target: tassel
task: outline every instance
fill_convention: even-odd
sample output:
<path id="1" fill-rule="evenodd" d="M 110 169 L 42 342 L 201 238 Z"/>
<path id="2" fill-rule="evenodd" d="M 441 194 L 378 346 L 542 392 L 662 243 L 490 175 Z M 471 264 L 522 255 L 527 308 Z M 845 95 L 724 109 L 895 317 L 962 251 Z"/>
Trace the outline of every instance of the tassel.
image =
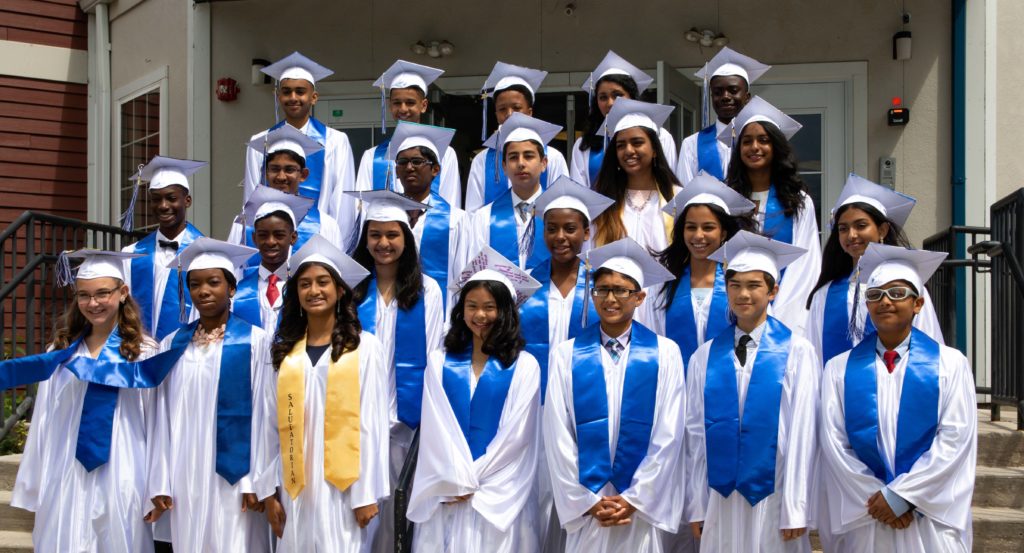
<path id="1" fill-rule="evenodd" d="M 488 99 L 488 95 L 485 91 L 482 95 L 482 129 L 481 140 L 486 142 L 487 136 L 487 117 Z"/>
<path id="2" fill-rule="evenodd" d="M 57 286 L 64 287 L 72 285 L 74 282 L 73 274 L 70 267 L 70 259 L 68 255 L 70 250 L 63 250 L 58 256 L 55 268 L 55 281 Z"/>
<path id="3" fill-rule="evenodd" d="M 589 261 L 589 250 L 585 257 L 583 270 L 585 271 L 585 278 L 584 301 L 582 309 L 581 322 L 582 327 L 585 328 L 589 325 L 589 307 L 591 299 L 591 293 L 590 289 L 591 283 L 591 267 Z"/>
<path id="4" fill-rule="evenodd" d="M 593 110 L 593 98 L 594 96 L 596 83 L 594 81 L 594 75 L 592 71 L 590 74 L 590 85 L 588 88 L 588 114 L 592 114 Z"/>
<path id="5" fill-rule="evenodd" d="M 704 75 L 702 85 L 702 101 L 701 108 L 702 122 L 701 127 L 702 129 L 707 127 L 711 124 L 713 120 L 711 112 L 713 108 L 710 101 L 709 86 L 710 79 L 707 62 L 705 63 L 704 70 Z"/>
<path id="6" fill-rule="evenodd" d="M 383 84 L 380 86 L 381 108 L 381 131 L 382 135 L 386 136 L 387 132 L 386 123 L 386 97 L 385 87 Z"/>
<path id="7" fill-rule="evenodd" d="M 280 82 L 279 80 L 275 85 L 274 92 L 272 95 L 274 104 L 274 113 L 275 125 L 280 122 L 279 107 L 279 103 L 277 98 L 279 90 Z"/>
<path id="8" fill-rule="evenodd" d="M 863 339 L 863 330 L 858 323 L 858 318 L 860 295 L 860 285 L 859 280 L 860 268 L 859 265 L 851 277 L 855 284 L 853 303 L 848 328 L 848 335 L 852 343 L 857 344 Z"/>
<path id="9" fill-rule="evenodd" d="M 129 179 L 135 181 L 131 198 L 129 204 L 126 209 L 121 215 L 121 229 L 127 232 L 132 232 L 134 227 L 134 212 L 136 207 L 141 180 L 141 172 L 145 165 L 141 164 L 137 168 L 137 172 Z"/>
<path id="10" fill-rule="evenodd" d="M 185 290 L 185 286 L 183 274 L 180 262 L 179 260 L 178 267 L 178 272 L 177 276 L 178 282 L 179 319 L 179 322 L 184 325 L 188 323 L 188 315 L 186 311 Z"/>
<path id="11" fill-rule="evenodd" d="M 502 148 L 500 137 L 501 129 L 501 125 L 499 125 L 495 142 L 495 161 L 493 175 L 493 181 L 496 185 L 499 184 L 499 175 L 502 170 L 498 168 L 503 165 L 503 153 L 500 151 Z"/>
<path id="12" fill-rule="evenodd" d="M 264 134 L 263 140 L 262 157 L 259 183 L 265 186 L 269 186 L 269 182 L 267 180 L 267 164 L 268 166 L 267 154 L 269 147 L 269 131 Z"/>

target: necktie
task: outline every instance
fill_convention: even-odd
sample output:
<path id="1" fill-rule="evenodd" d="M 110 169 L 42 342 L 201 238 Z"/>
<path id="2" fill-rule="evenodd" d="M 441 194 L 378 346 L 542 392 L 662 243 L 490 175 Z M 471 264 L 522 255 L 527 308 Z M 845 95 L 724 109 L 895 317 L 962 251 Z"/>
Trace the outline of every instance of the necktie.
<path id="1" fill-rule="evenodd" d="M 416 209 L 414 210 L 409 210 L 407 211 L 409 218 L 410 224 L 410 228 L 415 228 L 416 225 L 419 219 L 424 212 L 423 210 Z"/>
<path id="2" fill-rule="evenodd" d="M 883 352 L 883 360 L 890 375 L 894 371 L 896 364 L 899 359 L 899 353 L 893 350 Z"/>
<path id="3" fill-rule="evenodd" d="M 269 281 L 266 293 L 266 297 L 270 307 L 274 307 L 275 304 L 280 296 L 280 292 L 276 285 L 280 280 L 277 274 L 271 274 L 269 277 Z"/>
<path id="4" fill-rule="evenodd" d="M 609 354 L 616 363 L 619 361 L 621 354 L 624 348 L 616 339 L 611 338 L 605 343 L 605 347 Z"/>
<path id="5" fill-rule="evenodd" d="M 178 249 L 179 245 L 177 241 L 162 240 L 158 240 L 158 243 L 161 248 L 168 248 L 172 249 L 176 251 Z"/>
<path id="6" fill-rule="evenodd" d="M 521 222 L 526 222 L 531 215 L 532 203 L 523 201 L 516 205 L 516 209 L 519 216 Z"/>
<path id="7" fill-rule="evenodd" d="M 746 334 L 744 334 L 739 338 L 738 343 L 735 348 L 735 354 L 741 366 L 745 366 L 747 355 L 747 345 L 753 341 L 752 337 Z"/>

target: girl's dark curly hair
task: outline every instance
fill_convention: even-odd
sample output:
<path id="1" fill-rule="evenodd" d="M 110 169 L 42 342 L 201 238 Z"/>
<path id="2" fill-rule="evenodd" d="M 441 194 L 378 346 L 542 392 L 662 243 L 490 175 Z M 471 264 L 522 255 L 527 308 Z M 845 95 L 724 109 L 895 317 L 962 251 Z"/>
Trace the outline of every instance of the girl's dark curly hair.
<path id="1" fill-rule="evenodd" d="M 399 308 L 405 310 L 412 308 L 419 300 L 423 293 L 423 282 L 421 266 L 414 236 L 407 225 L 399 223 L 405 244 L 402 255 L 398 258 L 398 269 L 396 281 L 396 299 Z M 352 257 L 372 274 L 375 274 L 375 262 L 368 248 L 368 239 L 367 232 L 370 221 L 366 221 L 363 226 L 358 243 Z M 353 301 L 357 307 L 367 295 L 371 279 L 367 278 L 353 289 L 354 296 Z"/>
<path id="2" fill-rule="evenodd" d="M 780 203 L 787 217 L 792 217 L 799 213 L 803 207 L 801 192 L 807 192 L 806 187 L 799 174 L 797 162 L 791 146 L 783 133 L 774 124 L 764 121 L 755 121 L 763 127 L 770 140 L 772 149 L 771 182 L 775 188 Z M 749 123 L 739 135 L 731 153 L 726 182 L 729 186 L 746 197 L 751 197 L 752 187 L 740 154 L 740 141 Z"/>
<path id="3" fill-rule="evenodd" d="M 506 367 L 514 363 L 520 353 L 525 347 L 525 340 L 521 337 L 519 314 L 514 299 L 505 285 L 498 282 L 481 280 L 468 282 L 462 289 L 458 300 L 451 310 L 451 324 L 443 345 L 447 351 L 460 352 L 472 347 L 473 335 L 466 322 L 464 313 L 466 296 L 473 290 L 481 287 L 487 290 L 494 298 L 497 306 L 498 316 L 481 349 L 485 353 L 496 358 Z"/>
<path id="4" fill-rule="evenodd" d="M 118 306 L 117 321 L 117 330 L 122 340 L 119 350 L 122 357 L 129 361 L 137 360 L 141 352 L 141 347 L 146 338 L 141 318 L 140 309 L 138 305 L 129 293 Z M 88 321 L 79 308 L 77 300 L 73 297 L 64 313 L 58 320 L 55 326 L 53 345 L 55 349 L 67 348 L 74 341 L 87 334 L 91 327 Z M 119 290 L 124 283 L 119 279 L 114 279 Z"/>
<path id="5" fill-rule="evenodd" d="M 628 177 L 621 167 L 615 149 L 617 132 L 609 143 L 609 151 L 604 155 L 597 182 L 592 185 L 597 192 L 616 201 L 613 205 L 594 219 L 596 230 L 593 243 L 597 246 L 608 244 L 624 237 L 628 234 L 622 222 L 622 214 L 626 200 Z M 644 131 L 654 151 L 655 155 L 652 165 L 652 172 L 657 184 L 657 190 L 666 201 L 674 196 L 673 186 L 680 184 L 666 158 L 656 131 L 645 127 L 639 127 Z"/>
<path id="6" fill-rule="evenodd" d="M 590 103 L 590 108 L 586 124 L 586 128 L 581 141 L 580 150 L 586 151 L 592 148 L 599 149 L 603 148 L 604 137 L 597 135 L 605 118 L 598 106 L 597 90 L 603 82 L 612 82 L 622 87 L 626 93 L 625 97 L 631 99 L 639 99 L 639 92 L 637 84 L 631 76 L 618 74 L 609 74 L 599 79 L 594 86 L 594 93 Z"/>
<path id="7" fill-rule="evenodd" d="M 716 218 L 722 229 L 722 244 L 741 230 L 753 231 L 757 226 L 752 212 L 734 216 L 728 214 L 719 206 L 712 204 L 691 204 L 677 217 L 673 226 L 672 240 L 666 249 L 651 254 L 676 277 L 662 288 L 659 300 L 659 307 L 668 310 L 671 306 L 683 272 L 690 264 L 690 254 L 684 238 L 686 215 L 691 208 L 697 206 L 703 206 L 708 208 Z"/>
<path id="8" fill-rule="evenodd" d="M 294 276 L 288 279 L 285 288 L 279 324 L 271 350 L 274 369 L 279 370 L 282 362 L 293 349 L 295 345 L 306 336 L 308 324 L 307 318 L 300 304 L 298 285 L 300 277 L 309 269 L 314 266 L 322 267 L 329 273 L 337 288 L 339 298 L 335 307 L 335 323 L 332 335 L 331 360 L 336 362 L 344 353 L 356 350 L 360 342 L 361 325 L 357 315 L 352 291 L 333 268 L 320 262 L 310 262 L 300 265 Z"/>
<path id="9" fill-rule="evenodd" d="M 816 291 L 837 279 L 849 276 L 854 270 L 853 258 L 844 251 L 839 241 L 839 231 L 833 227 L 823 250 L 821 268 L 818 280 L 807 298 L 805 307 L 809 309 Z M 851 208 L 856 208 L 866 213 L 876 226 L 880 227 L 884 224 L 888 224 L 889 229 L 887 234 L 882 238 L 882 243 L 886 245 L 902 246 L 908 249 L 912 247 L 902 228 L 871 205 L 863 202 L 853 202 L 842 206 L 834 214 L 833 221 L 838 222 L 840 216 Z"/>

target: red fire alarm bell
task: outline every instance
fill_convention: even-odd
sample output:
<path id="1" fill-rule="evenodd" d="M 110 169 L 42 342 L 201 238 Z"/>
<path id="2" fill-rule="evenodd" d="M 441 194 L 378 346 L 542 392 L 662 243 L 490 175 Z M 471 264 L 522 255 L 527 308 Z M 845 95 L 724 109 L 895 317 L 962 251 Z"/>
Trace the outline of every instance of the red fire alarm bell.
<path id="1" fill-rule="evenodd" d="M 218 100 L 228 102 L 236 100 L 240 91 L 237 83 L 233 78 L 225 77 L 227 78 L 222 78 L 217 81 L 215 92 Z"/>

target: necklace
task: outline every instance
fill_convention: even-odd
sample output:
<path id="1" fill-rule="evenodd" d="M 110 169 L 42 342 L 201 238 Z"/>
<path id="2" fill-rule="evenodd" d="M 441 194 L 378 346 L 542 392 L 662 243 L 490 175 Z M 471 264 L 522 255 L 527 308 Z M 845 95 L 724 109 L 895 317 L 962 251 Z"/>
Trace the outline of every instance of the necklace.
<path id="1" fill-rule="evenodd" d="M 654 190 L 627 190 L 627 202 L 634 211 L 642 211 L 653 196 Z M 634 202 L 634 197 L 640 197 L 643 196 L 643 201 L 638 204 Z M 647 195 L 644 195 L 645 191 Z"/>

